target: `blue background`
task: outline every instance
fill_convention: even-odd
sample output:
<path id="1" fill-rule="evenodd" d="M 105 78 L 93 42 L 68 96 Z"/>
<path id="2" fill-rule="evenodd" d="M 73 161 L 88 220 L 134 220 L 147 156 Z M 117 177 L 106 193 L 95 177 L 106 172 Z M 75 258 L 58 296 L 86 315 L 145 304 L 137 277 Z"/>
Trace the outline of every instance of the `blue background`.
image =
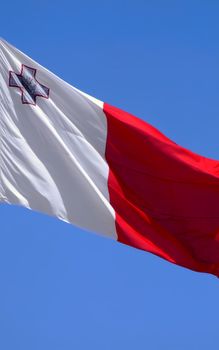
<path id="1" fill-rule="evenodd" d="M 175 349 L 179 350 L 192 349 L 218 349 L 219 315 L 219 296 L 218 279 L 210 275 L 197 273 L 172 265 L 157 257 L 83 231 L 55 219 L 20 208 L 1 205 L 0 210 L 1 223 L 0 238 L 0 350 L 48 350 L 93 349 L 97 350 L 120 349 Z M 215 0 L 191 0 L 177 1 L 163 0 L 59 1 L 14 1 L 1 1 L 1 36 L 65 80 L 83 91 L 143 118 L 158 128 L 177 143 L 206 156 L 219 159 L 219 2 Z"/>

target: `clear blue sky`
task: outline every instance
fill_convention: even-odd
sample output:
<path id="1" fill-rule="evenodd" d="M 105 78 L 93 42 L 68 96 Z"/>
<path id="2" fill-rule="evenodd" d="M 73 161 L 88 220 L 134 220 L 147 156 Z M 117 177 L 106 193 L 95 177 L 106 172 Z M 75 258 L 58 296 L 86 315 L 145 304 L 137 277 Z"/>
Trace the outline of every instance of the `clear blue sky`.
<path id="1" fill-rule="evenodd" d="M 219 280 L 210 275 L 196 273 L 173 265 L 151 255 L 83 231 L 55 219 L 20 208 L 0 205 L 1 224 L 0 237 L 0 350 L 84 350 L 90 349 L 99 350 L 136 349 L 195 350 L 218 349 L 219 315 Z M 179 144 L 206 156 L 219 159 L 219 2 L 215 0 L 188 0 L 178 1 L 162 0 L 56 1 L 39 0 L 35 1 L 2 0 L 1 5 L 1 36 L 71 84 L 96 97 L 128 111 L 151 123 Z"/>

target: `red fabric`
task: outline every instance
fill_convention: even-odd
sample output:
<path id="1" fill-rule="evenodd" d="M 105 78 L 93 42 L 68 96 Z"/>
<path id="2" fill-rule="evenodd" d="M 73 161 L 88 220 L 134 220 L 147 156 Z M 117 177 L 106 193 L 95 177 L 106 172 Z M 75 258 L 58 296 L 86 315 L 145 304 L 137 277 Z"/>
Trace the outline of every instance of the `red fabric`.
<path id="1" fill-rule="evenodd" d="M 119 241 L 126 244 L 145 250 L 160 256 L 171 262 L 197 271 L 211 273 L 219 276 L 219 162 L 193 153 L 177 145 L 147 123 L 115 107 L 105 104 L 104 111 L 107 118 L 108 128 L 106 151 L 106 157 L 110 170 L 108 184 L 111 204 L 116 212 L 116 227 Z"/>

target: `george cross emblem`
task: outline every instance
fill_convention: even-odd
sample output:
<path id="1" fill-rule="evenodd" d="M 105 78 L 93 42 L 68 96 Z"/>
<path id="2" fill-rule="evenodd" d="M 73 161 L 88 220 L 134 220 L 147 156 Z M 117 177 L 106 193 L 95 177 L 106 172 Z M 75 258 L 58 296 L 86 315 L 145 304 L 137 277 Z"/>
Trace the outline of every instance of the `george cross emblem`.
<path id="1" fill-rule="evenodd" d="M 36 104 L 36 98 L 37 96 L 49 99 L 49 88 L 48 88 L 37 81 L 36 76 L 36 74 L 37 70 L 35 69 L 22 64 L 21 68 L 21 72 L 22 73 L 18 74 L 12 71 L 9 71 L 9 86 L 12 87 L 19 88 L 21 92 L 21 98 L 22 104 L 30 104 L 35 106 Z"/>

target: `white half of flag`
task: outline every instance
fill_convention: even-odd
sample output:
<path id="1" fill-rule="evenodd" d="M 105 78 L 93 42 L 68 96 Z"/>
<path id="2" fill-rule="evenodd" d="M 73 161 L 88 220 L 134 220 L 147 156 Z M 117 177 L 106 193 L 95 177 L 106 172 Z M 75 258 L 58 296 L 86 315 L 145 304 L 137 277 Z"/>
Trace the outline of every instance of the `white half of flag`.
<path id="1" fill-rule="evenodd" d="M 55 216 L 63 220 L 92 231 L 116 238 L 115 221 L 115 212 L 110 203 L 107 183 L 108 179 L 109 168 L 105 158 L 105 153 L 107 130 L 107 122 L 103 110 L 103 103 L 71 86 L 6 42 L 1 39 L 0 44 L 0 114 L 1 170 L 0 192 L 1 200 L 12 204 L 16 204 Z M 37 82 L 49 88 L 49 99 L 37 96 L 35 102 L 30 97 L 27 92 L 26 102 L 21 100 L 21 88 L 9 86 L 9 72 L 12 72 L 12 80 L 16 78 L 16 74 L 24 76 L 23 83 L 31 82 L 31 69 L 28 77 L 28 68 L 35 69 L 35 77 Z M 12 86 L 20 83 L 17 77 L 17 81 L 12 81 Z"/>

